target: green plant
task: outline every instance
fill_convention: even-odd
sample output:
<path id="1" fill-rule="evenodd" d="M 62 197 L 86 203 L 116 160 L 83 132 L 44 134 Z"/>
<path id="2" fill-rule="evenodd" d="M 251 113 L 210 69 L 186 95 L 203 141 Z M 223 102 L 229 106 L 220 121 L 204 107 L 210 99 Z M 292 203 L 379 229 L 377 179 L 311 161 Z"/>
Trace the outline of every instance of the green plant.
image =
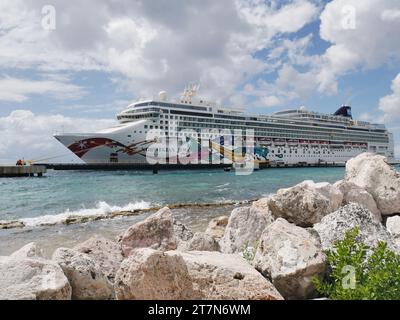
<path id="1" fill-rule="evenodd" d="M 324 279 L 313 279 L 314 285 L 319 293 L 333 300 L 400 300 L 400 256 L 389 250 L 386 243 L 380 242 L 375 248 L 370 248 L 360 241 L 359 236 L 359 229 L 356 228 L 347 232 L 343 240 L 335 242 L 333 250 L 329 250 L 325 252 L 327 257 L 328 265 L 328 271 Z"/>

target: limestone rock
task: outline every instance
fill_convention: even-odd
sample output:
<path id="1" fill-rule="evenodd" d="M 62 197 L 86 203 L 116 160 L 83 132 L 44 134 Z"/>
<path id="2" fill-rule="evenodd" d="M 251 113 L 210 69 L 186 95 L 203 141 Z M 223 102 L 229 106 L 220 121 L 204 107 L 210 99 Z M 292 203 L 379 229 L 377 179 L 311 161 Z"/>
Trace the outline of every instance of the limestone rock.
<path id="1" fill-rule="evenodd" d="M 279 218 L 265 229 L 261 237 L 260 244 L 258 248 L 253 262 L 256 269 L 269 278 L 280 293 L 287 299 L 309 299 L 315 297 L 315 289 L 312 283 L 313 277 L 322 277 L 326 268 L 326 257 L 322 251 L 321 244 L 318 238 L 307 230 L 294 225 L 281 218 Z"/>
<path id="2" fill-rule="evenodd" d="M 274 195 L 270 198 L 269 207 L 272 213 L 275 218 L 283 218 L 290 222 L 303 227 L 308 227 L 320 221 L 325 215 L 338 209 L 343 201 L 343 195 L 339 190 L 329 183 L 315 183 L 312 181 L 304 181 L 304 182 L 287 189 L 281 189 Z"/>
<path id="3" fill-rule="evenodd" d="M 0 257 L 0 300 L 71 300 L 71 287 L 63 271 L 57 263 L 40 258 L 19 258 L 19 254 L 13 257 Z"/>
<path id="4" fill-rule="evenodd" d="M 271 213 L 268 208 L 262 209 L 255 205 L 250 206 L 252 207 L 244 207 L 233 209 L 223 236 L 220 243 L 221 252 L 228 253 L 235 253 L 243 251 L 248 246 L 256 246 L 260 236 L 266 226 L 270 224 L 273 220 Z"/>
<path id="5" fill-rule="evenodd" d="M 386 227 L 397 247 L 400 248 L 400 216 L 392 216 L 394 217 L 389 217 L 386 222 Z"/>
<path id="6" fill-rule="evenodd" d="M 142 221 L 133 225 L 120 235 L 118 242 L 120 243 L 124 257 L 128 257 L 131 251 L 136 248 L 142 248 L 146 247 L 163 251 L 172 250 L 177 249 L 177 241 L 174 228 L 174 221 L 171 210 L 166 207 Z"/>
<path id="7" fill-rule="evenodd" d="M 33 258 L 38 257 L 43 258 L 44 256 L 43 250 L 35 243 L 33 242 L 26 245 L 20 249 L 12 253 L 10 257 L 15 258 Z"/>
<path id="8" fill-rule="evenodd" d="M 387 160 L 385 157 L 368 153 L 364 153 L 352 159 L 347 162 L 345 180 L 353 183 L 365 189 L 372 195 L 376 202 L 378 208 L 381 212 L 382 215 L 391 215 L 396 213 L 400 213 L 400 174 L 393 168 L 387 164 Z"/>
<path id="9" fill-rule="evenodd" d="M 341 180 L 333 184 L 342 192 L 344 196 L 343 201 L 343 205 L 346 205 L 350 203 L 355 203 L 363 206 L 367 209 L 373 214 L 377 221 L 381 222 L 382 218 L 381 213 L 377 206 L 375 201 L 371 194 L 364 189 L 357 185 L 351 182 Z"/>
<path id="10" fill-rule="evenodd" d="M 192 298 L 206 300 L 280 300 L 282 297 L 272 284 L 259 273 L 246 261 L 237 254 L 224 254 L 217 252 L 194 251 L 188 252 L 171 251 L 166 254 L 170 256 L 180 257 L 184 260 L 191 280 L 193 284 L 193 294 Z"/>
<path id="11" fill-rule="evenodd" d="M 223 237 L 225 230 L 229 220 L 229 216 L 222 216 L 213 219 L 210 221 L 205 232 L 207 234 L 214 238 L 214 239 L 219 240 Z"/>
<path id="12" fill-rule="evenodd" d="M 299 185 L 301 185 L 305 186 L 312 190 L 314 190 L 319 193 L 326 197 L 329 201 L 330 204 L 329 211 L 333 212 L 334 211 L 338 209 L 342 204 L 343 199 L 343 195 L 341 191 L 336 186 L 326 182 L 315 183 L 314 181 L 308 180 L 303 182 Z"/>
<path id="13" fill-rule="evenodd" d="M 16 220 L 12 221 L 6 221 L 0 220 L 0 230 L 3 229 L 9 229 L 20 228 L 24 228 L 25 226 L 25 224 L 21 221 Z"/>
<path id="14" fill-rule="evenodd" d="M 369 246 L 376 246 L 380 240 L 387 243 L 389 248 L 397 252 L 397 248 L 392 241 L 390 235 L 381 223 L 377 222 L 372 213 L 367 209 L 360 205 L 352 203 L 330 214 L 323 218 L 321 222 L 315 225 L 314 228 L 318 233 L 320 237 L 323 249 L 332 249 L 334 242 L 343 239 L 346 231 L 359 227 L 359 235 L 361 240 Z"/>
<path id="15" fill-rule="evenodd" d="M 173 224 L 173 228 L 178 249 L 181 249 L 186 247 L 188 242 L 192 239 L 194 235 L 190 228 L 189 228 L 181 222 L 174 219 Z"/>
<path id="16" fill-rule="evenodd" d="M 99 300 L 112 299 L 114 295 L 112 283 L 108 279 L 103 273 L 99 265 L 87 255 L 71 249 L 63 248 L 58 248 L 53 255 L 53 260 L 59 264 L 70 282 L 72 289 L 72 298 L 79 300 L 88 300 L 92 299 Z"/>
<path id="17" fill-rule="evenodd" d="M 254 299 L 273 300 L 282 298 L 279 293 L 268 280 L 267 280 L 250 265 L 238 255 L 222 254 L 217 252 L 193 251 L 189 252 L 173 251 L 163 252 L 147 248 L 133 250 L 130 257 L 123 261 L 120 269 L 117 273 L 115 284 L 116 298 L 123 300 L 129 299 L 160 300 L 169 299 L 173 300 L 204 299 L 210 300 L 233 299 L 237 300 Z"/>
<path id="18" fill-rule="evenodd" d="M 119 244 L 111 240 L 98 236 L 94 236 L 88 240 L 74 247 L 74 250 L 83 253 L 87 255 L 97 263 L 102 271 L 112 283 L 114 281 L 115 275 L 121 264 L 124 258 L 122 254 L 121 249 Z"/>
<path id="19" fill-rule="evenodd" d="M 174 256 L 168 255 L 160 251 L 148 248 L 133 249 L 131 256 L 124 260 L 116 276 L 115 283 L 115 291 L 117 300 L 176 300 L 193 299 L 194 295 L 192 285 L 185 263 L 180 255 Z"/>
<path id="20" fill-rule="evenodd" d="M 199 232 L 197 232 L 187 243 L 183 248 L 183 250 L 190 251 L 219 251 L 219 245 L 218 243 L 214 238 L 209 235 L 205 233 Z"/>

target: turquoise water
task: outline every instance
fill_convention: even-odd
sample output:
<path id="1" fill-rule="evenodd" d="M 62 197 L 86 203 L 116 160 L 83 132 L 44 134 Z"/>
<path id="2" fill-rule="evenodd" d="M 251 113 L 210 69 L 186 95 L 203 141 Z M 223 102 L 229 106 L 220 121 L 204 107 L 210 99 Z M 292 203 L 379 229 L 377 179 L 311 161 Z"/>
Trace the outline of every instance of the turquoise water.
<path id="1" fill-rule="evenodd" d="M 154 175 L 149 172 L 140 172 L 122 171 L 118 172 L 66 171 L 49 171 L 44 178 L 32 178 L 0 179 L 0 220 L 10 220 L 43 217 L 49 218 L 72 213 L 84 215 L 101 212 L 109 212 L 121 210 L 127 210 L 179 203 L 213 203 L 229 201 L 240 201 L 258 198 L 275 192 L 279 188 L 292 186 L 304 180 L 308 180 L 334 182 L 343 178 L 344 168 L 284 168 L 279 169 L 270 169 L 258 171 L 248 176 L 236 176 L 234 172 L 225 172 L 221 170 L 201 171 L 161 171 L 158 175 Z"/>
<path id="2" fill-rule="evenodd" d="M 158 175 L 140 172 L 48 172 L 45 178 L 0 179 L 0 220 L 22 220 L 27 227 L 0 231 L 0 256 L 8 255 L 30 242 L 36 242 L 49 257 L 57 247 L 71 247 L 86 240 L 95 235 L 99 235 L 114 239 L 132 225 L 144 219 L 155 211 L 145 212 L 139 215 L 68 225 L 60 223 L 68 216 L 87 216 L 93 214 L 105 214 L 120 210 L 130 210 L 162 205 L 182 203 L 204 203 L 247 200 L 261 197 L 275 192 L 282 187 L 289 187 L 304 180 L 325 181 L 334 182 L 343 178 L 345 168 L 301 168 L 297 169 L 269 169 L 256 172 L 249 176 L 236 176 L 233 172 L 227 173 L 220 170 L 208 171 L 198 171 L 162 172 Z M 213 218 L 224 215 L 229 215 L 232 209 L 243 204 L 210 207 L 193 207 L 174 209 L 172 211 L 176 219 L 182 222 L 194 231 L 204 231 L 209 221 Z"/>

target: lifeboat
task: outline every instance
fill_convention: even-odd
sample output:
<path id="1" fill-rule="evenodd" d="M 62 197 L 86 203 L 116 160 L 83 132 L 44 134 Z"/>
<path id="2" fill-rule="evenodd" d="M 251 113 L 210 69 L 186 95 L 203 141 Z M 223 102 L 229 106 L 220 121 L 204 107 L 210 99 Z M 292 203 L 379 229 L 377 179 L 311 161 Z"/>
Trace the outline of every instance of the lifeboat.
<path id="1" fill-rule="evenodd" d="M 286 140 L 284 139 L 274 139 L 274 142 L 275 146 L 285 146 L 286 144 Z"/>

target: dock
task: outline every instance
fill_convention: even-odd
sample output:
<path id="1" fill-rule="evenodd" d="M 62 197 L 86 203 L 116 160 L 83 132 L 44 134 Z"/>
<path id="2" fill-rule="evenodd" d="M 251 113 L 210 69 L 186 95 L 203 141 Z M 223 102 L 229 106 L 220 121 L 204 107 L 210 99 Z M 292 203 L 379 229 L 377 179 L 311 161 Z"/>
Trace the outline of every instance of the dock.
<path id="1" fill-rule="evenodd" d="M 148 171 L 171 170 L 193 170 L 216 169 L 223 169 L 228 167 L 232 167 L 232 164 L 189 164 L 185 165 L 179 164 L 159 164 L 153 165 L 145 163 L 127 164 L 120 163 L 88 164 L 66 164 L 64 163 L 56 164 L 40 164 L 45 167 L 49 170 L 64 171 L 130 171 Z"/>
<path id="2" fill-rule="evenodd" d="M 232 163 L 224 164 L 189 164 L 185 165 L 179 164 L 162 164 L 152 165 L 144 163 L 130 164 L 117 163 L 97 164 L 90 164 L 52 163 L 40 164 L 49 170 L 64 171 L 152 171 L 155 173 L 162 170 L 196 170 L 219 169 L 227 171 L 233 170 L 233 166 Z M 271 163 L 269 164 L 259 164 L 255 170 L 273 168 L 296 168 L 319 167 L 344 167 L 346 163 L 327 163 L 307 164 L 303 163 L 295 164 L 279 164 Z"/>
<path id="3" fill-rule="evenodd" d="M 23 166 L 1 166 L 0 164 L 0 178 L 9 177 L 42 177 L 47 171 L 47 170 L 46 166 L 41 165 Z"/>

